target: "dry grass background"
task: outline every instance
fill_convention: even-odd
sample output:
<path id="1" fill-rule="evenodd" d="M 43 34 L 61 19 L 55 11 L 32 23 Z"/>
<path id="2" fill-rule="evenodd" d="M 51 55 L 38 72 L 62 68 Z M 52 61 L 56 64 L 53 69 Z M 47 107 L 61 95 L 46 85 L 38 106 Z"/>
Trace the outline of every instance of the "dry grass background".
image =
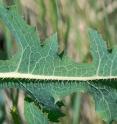
<path id="1" fill-rule="evenodd" d="M 82 62 L 91 62 L 91 57 L 89 51 L 89 46 L 88 42 L 87 29 L 90 27 L 97 29 L 103 36 L 107 43 L 109 49 L 116 45 L 117 37 L 116 32 L 117 34 L 117 0 L 62 0 L 16 0 L 17 6 L 19 9 L 20 14 L 22 15 L 29 24 L 37 27 L 40 36 L 42 40 L 43 40 L 53 33 L 56 32 L 58 33 L 59 43 L 59 52 L 60 52 L 65 48 L 63 47 L 67 47 L 67 51 L 70 57 L 72 58 L 79 63 Z M 104 124 L 104 123 L 95 112 L 95 107 L 92 103 L 92 98 L 86 94 L 80 94 L 82 95 L 76 94 L 75 93 L 70 96 L 65 97 L 63 100 L 66 106 L 62 109 L 66 112 L 66 117 L 62 118 L 60 124 Z M 18 114 L 20 115 L 21 123 L 27 124 L 23 116 L 22 118 L 23 109 L 23 105 L 24 93 L 21 92 L 23 91 L 12 90 L 8 90 L 8 89 L 4 91 L 6 95 L 5 103 L 6 114 L 4 124 L 11 124 L 13 123 L 12 118 L 10 114 L 8 114 L 13 105 L 13 97 L 18 100 L 17 101 L 18 109 Z M 13 0 L 5 0 L 7 4 L 9 4 L 13 3 Z M 14 92 L 14 96 L 9 96 L 7 95 L 13 92 Z"/>

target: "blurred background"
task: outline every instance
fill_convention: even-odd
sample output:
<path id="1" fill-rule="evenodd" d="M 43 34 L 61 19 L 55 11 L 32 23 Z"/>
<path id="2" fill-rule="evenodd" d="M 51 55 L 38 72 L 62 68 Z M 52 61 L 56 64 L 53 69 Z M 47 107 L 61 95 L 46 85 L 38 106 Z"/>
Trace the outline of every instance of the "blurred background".
<path id="1" fill-rule="evenodd" d="M 89 50 L 88 35 L 87 33 L 89 28 L 93 28 L 97 30 L 102 34 L 103 38 L 107 43 L 107 47 L 109 51 L 117 45 L 117 5 L 117 0 L 0 0 L 0 4 L 5 4 L 3 5 L 8 6 L 16 4 L 19 14 L 25 19 L 28 24 L 36 27 L 42 42 L 53 33 L 57 32 L 58 37 L 59 45 L 58 53 L 61 54 L 65 48 L 68 55 L 78 63 L 85 62 L 91 63 L 92 59 Z M 66 106 L 62 108 L 66 115 L 65 117 L 60 119 L 60 124 L 107 124 L 101 120 L 95 112 L 95 107 L 92 103 L 92 98 L 87 94 L 77 94 L 75 93 L 71 95 L 64 98 L 63 99 L 65 105 Z M 0 124 L 16 124 L 15 119 L 19 120 L 17 124 L 27 124 L 23 114 L 24 101 L 25 93 L 16 89 L 6 89 L 0 91 Z M 17 48 L 15 43 L 15 39 L 5 25 L 0 21 L 0 59 L 3 60 L 7 59 L 15 53 Z M 112 124 L 117 124 L 117 122 L 112 122 Z"/>

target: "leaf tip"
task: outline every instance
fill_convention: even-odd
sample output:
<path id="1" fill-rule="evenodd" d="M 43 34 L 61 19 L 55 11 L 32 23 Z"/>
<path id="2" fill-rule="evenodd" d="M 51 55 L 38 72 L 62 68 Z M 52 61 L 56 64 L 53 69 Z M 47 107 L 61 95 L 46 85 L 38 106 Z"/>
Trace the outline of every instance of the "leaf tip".
<path id="1" fill-rule="evenodd" d="M 63 51 L 60 52 L 59 50 L 58 55 L 60 58 L 61 59 L 62 59 L 64 54 L 64 49 Z"/>

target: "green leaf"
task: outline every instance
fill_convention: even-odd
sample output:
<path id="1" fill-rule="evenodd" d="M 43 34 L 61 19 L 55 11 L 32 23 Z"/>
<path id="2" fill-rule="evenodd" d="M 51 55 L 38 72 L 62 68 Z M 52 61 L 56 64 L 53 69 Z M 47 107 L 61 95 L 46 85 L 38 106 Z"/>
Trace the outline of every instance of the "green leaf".
<path id="1" fill-rule="evenodd" d="M 35 102 L 33 102 L 28 99 L 26 100 L 25 101 L 25 108 L 24 109 L 26 118 L 28 122 L 28 124 L 48 124 L 48 122 L 47 115 L 44 115 L 42 111 L 40 110 L 39 109 L 34 103 Z"/>
<path id="2" fill-rule="evenodd" d="M 64 116 L 60 110 L 60 106 L 56 103 L 60 97 L 71 94 L 71 93 L 76 92 L 80 93 L 82 92 L 86 92 L 93 96 L 95 102 L 96 110 L 99 115 L 102 119 L 108 123 L 113 120 L 117 120 L 117 81 L 116 83 L 117 75 L 117 67 L 116 69 L 117 61 L 117 48 L 114 48 L 110 54 L 108 51 L 106 45 L 106 43 L 96 31 L 91 29 L 89 30 L 90 44 L 90 50 L 93 60 L 92 64 L 82 63 L 84 64 L 79 64 L 75 62 L 71 59 L 64 53 L 62 57 L 58 56 L 57 52 L 58 48 L 57 40 L 57 36 L 58 35 L 54 34 L 47 39 L 43 47 L 42 47 L 35 28 L 28 25 L 26 23 L 18 14 L 14 6 L 7 9 L 0 5 L 0 17 L 4 23 L 5 23 L 16 39 L 17 43 L 18 49 L 17 53 L 10 59 L 5 61 L 0 61 L 0 87 L 3 88 L 9 87 L 22 88 L 30 94 L 35 102 L 45 111 L 49 114 L 54 113 L 52 112 L 58 113 L 55 120 L 48 116 L 49 120 L 57 121 L 59 117 Z"/>

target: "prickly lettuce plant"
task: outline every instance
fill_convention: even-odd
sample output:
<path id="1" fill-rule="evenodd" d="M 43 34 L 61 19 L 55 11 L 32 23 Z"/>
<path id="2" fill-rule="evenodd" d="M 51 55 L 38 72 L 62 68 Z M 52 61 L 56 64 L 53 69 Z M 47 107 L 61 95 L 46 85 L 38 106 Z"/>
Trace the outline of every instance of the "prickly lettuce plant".
<path id="1" fill-rule="evenodd" d="M 25 90 L 32 98 L 26 98 L 25 103 L 25 115 L 29 123 L 30 124 L 46 124 L 50 121 L 58 121 L 58 118 L 65 115 L 61 112 L 60 107 L 63 105 L 59 102 L 59 98 L 70 94 L 76 92 L 80 93 L 82 92 L 86 92 L 92 96 L 95 102 L 95 107 L 96 111 L 101 118 L 108 123 L 112 122 L 112 120 L 117 120 L 117 80 L 116 82 L 117 74 L 117 67 L 116 69 L 117 61 L 117 48 L 114 48 L 111 53 L 108 52 L 107 47 L 105 42 L 102 38 L 96 31 L 91 29 L 89 30 L 90 44 L 90 50 L 93 60 L 92 64 L 79 64 L 70 59 L 65 53 L 61 56 L 57 54 L 58 47 L 57 40 L 57 36 L 58 35 L 54 34 L 48 38 L 43 46 L 42 46 L 39 38 L 36 32 L 35 28 L 28 25 L 26 23 L 18 14 L 15 7 L 6 8 L 0 4 L 0 18 L 10 30 L 14 36 L 17 42 L 18 50 L 16 54 L 12 56 L 9 60 L 0 60 L 0 88 L 17 88 Z"/>

